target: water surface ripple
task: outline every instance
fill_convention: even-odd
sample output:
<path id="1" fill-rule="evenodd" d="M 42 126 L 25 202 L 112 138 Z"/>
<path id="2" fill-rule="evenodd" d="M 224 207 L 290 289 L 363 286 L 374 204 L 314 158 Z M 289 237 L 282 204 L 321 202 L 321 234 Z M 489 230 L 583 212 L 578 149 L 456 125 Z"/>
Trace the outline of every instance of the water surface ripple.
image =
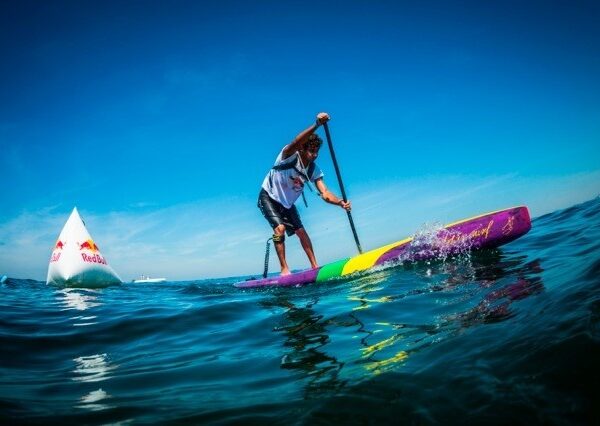
<path id="1" fill-rule="evenodd" d="M 54 288 L 38 281 L 10 278 L 0 286 L 0 422 L 4 424 L 27 423 L 161 423 L 374 424 L 388 422 L 431 424 L 498 423 L 600 424 L 600 413 L 597 386 L 600 381 L 600 199 L 594 200 L 534 219 L 530 234 L 500 249 L 483 251 L 433 262 L 400 265 L 347 280 L 295 288 L 244 290 L 233 287 L 236 278 L 140 285 L 130 284 L 98 290 Z"/>

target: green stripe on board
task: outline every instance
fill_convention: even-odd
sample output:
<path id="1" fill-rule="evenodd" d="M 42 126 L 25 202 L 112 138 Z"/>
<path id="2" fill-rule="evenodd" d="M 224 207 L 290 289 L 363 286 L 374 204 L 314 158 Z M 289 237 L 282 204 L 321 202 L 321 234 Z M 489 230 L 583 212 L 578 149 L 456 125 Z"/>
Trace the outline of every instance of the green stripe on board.
<path id="1" fill-rule="evenodd" d="M 340 276 L 345 265 L 349 260 L 351 258 L 348 258 L 324 265 L 319 271 L 316 279 L 316 283 L 325 281 L 329 279 L 338 277 Z"/>

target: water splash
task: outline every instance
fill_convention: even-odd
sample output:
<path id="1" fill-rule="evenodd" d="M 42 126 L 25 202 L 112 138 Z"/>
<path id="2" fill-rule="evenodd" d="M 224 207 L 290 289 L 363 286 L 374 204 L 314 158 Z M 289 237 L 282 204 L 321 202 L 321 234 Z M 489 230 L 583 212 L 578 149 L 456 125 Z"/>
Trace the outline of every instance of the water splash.
<path id="1" fill-rule="evenodd" d="M 472 238 L 460 232 L 445 228 L 441 223 L 426 223 L 412 236 L 412 240 L 409 244 L 406 251 L 400 256 L 399 262 L 416 261 L 426 260 L 429 264 L 432 261 L 440 261 L 445 262 L 450 256 L 465 256 L 469 257 L 473 244 Z"/>

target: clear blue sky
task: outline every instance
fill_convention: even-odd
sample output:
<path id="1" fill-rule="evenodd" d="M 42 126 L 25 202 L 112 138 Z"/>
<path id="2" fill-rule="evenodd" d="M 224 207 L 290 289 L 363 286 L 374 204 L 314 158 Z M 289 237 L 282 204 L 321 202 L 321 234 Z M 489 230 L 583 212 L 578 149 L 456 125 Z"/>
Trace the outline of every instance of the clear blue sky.
<path id="1" fill-rule="evenodd" d="M 220 1 L 4 1 L 0 6 L 0 173 L 0 275 L 44 279 L 52 246 L 73 207 L 77 206 L 91 234 L 114 269 L 127 281 L 141 273 L 187 279 L 260 273 L 265 241 L 271 231 L 255 206 L 259 186 L 279 150 L 312 121 L 319 110 L 331 113 L 331 132 L 363 247 L 368 249 L 409 236 L 425 222 L 448 222 L 513 205 L 526 203 L 534 216 L 598 196 L 600 187 L 600 3 L 593 1 L 404 2 L 388 1 Z M 344 212 L 308 194 L 309 208 L 299 207 L 321 263 L 356 254 Z M 332 190 L 338 189 L 329 153 L 324 148 L 318 161 Z M 291 266 L 295 269 L 309 266 L 296 240 L 287 245 Z"/>

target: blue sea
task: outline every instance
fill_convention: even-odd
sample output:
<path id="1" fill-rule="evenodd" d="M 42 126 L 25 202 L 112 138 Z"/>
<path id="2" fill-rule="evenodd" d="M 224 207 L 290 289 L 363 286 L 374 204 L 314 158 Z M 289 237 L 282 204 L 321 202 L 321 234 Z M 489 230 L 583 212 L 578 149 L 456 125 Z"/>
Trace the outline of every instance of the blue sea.
<path id="1" fill-rule="evenodd" d="M 430 262 L 408 263 L 346 280 L 295 288 L 244 290 L 232 286 L 239 277 L 154 284 L 126 284 L 99 290 L 55 288 L 39 281 L 9 278 L 0 288 L 0 424 L 274 424 L 278 425 L 337 424 L 600 424 L 600 265 L 600 198 L 533 219 L 533 229 L 520 239 L 503 247 Z"/>

